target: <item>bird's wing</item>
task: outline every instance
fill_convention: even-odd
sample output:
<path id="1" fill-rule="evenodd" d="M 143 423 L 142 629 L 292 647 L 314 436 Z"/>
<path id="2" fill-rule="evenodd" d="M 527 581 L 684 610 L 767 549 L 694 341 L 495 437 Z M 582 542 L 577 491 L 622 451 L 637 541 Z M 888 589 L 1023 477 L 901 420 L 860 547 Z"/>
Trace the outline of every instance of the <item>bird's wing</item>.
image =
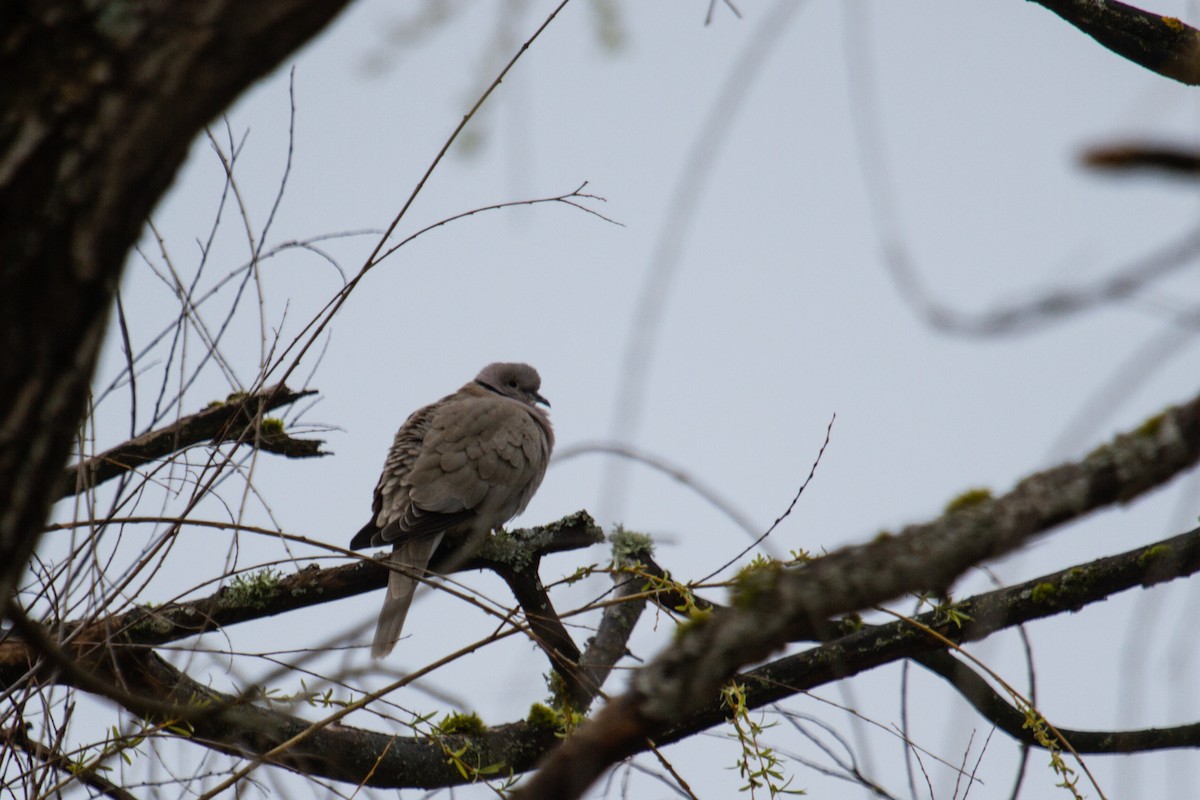
<path id="1" fill-rule="evenodd" d="M 412 507 L 426 514 L 457 515 L 469 510 L 477 514 L 488 529 L 500 525 L 523 510 L 542 479 L 549 459 L 549 445 L 546 433 L 523 403 L 469 385 L 461 390 L 455 402 L 446 404 L 435 412 L 419 454 L 406 480 Z"/>
<path id="2" fill-rule="evenodd" d="M 457 392 L 413 413 L 398 431 L 375 492 L 373 519 L 352 539 L 351 548 L 385 544 L 439 533 L 477 518 L 488 529 L 501 525 L 524 509 L 543 478 L 551 451 L 547 432 L 523 403 L 496 395 L 471 383 Z"/>
<path id="3" fill-rule="evenodd" d="M 441 407 L 454 399 L 451 395 L 412 413 L 398 431 L 390 449 L 374 493 L 372 519 L 351 539 L 350 548 L 355 549 L 386 544 L 404 536 L 433 535 L 470 518 L 473 512 L 464 508 L 449 514 L 430 513 L 413 505 L 407 480 L 420 456 L 433 420 Z"/>

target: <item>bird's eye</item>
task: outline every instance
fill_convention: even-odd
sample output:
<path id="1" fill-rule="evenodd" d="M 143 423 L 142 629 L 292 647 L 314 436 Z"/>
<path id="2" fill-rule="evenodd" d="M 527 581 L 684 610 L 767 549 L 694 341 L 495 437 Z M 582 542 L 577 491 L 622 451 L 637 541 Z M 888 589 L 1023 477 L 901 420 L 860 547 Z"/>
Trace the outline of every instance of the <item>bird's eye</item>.
<path id="1" fill-rule="evenodd" d="M 508 386 L 511 388 L 517 388 L 517 381 L 514 379 L 510 379 L 508 382 Z"/>

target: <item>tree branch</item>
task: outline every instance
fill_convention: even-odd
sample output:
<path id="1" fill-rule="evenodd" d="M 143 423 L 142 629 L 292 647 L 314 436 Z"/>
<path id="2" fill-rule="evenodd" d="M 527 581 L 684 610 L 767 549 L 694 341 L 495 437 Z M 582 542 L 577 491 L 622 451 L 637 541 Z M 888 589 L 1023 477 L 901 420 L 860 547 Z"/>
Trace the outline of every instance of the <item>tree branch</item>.
<path id="1" fill-rule="evenodd" d="M 1028 725 L 1028 716 L 1009 703 L 969 666 L 945 651 L 920 655 L 913 660 L 945 679 L 987 720 L 993 723 L 1014 739 L 1032 747 L 1044 748 Z M 1079 754 L 1114 754 L 1144 752 L 1176 748 L 1200 748 L 1200 722 L 1175 727 L 1120 731 L 1087 731 L 1071 729 L 1056 724 L 1055 729 Z"/>
<path id="2" fill-rule="evenodd" d="M 1167 481 L 1200 459 L 1200 400 L 1200 396 L 1183 405 L 1173 407 L 1076 463 L 1069 463 L 1024 479 L 1008 495 L 954 511 L 931 523 L 909 526 L 899 535 L 840 550 L 794 570 L 774 565 L 747 574 L 735 588 L 733 608 L 717 611 L 685 629 L 672 647 L 635 673 L 630 690 L 600 711 L 594 719 L 577 730 L 513 798 L 577 797 L 610 765 L 639 749 L 647 738 L 662 742 L 662 733 L 716 697 L 721 685 L 744 664 L 759 660 L 788 641 L 821 633 L 829 617 L 880 604 L 905 592 L 948 588 L 965 569 L 1016 549 L 1048 529 L 1113 503 L 1125 502 Z"/>
<path id="3" fill-rule="evenodd" d="M 1200 154 L 1195 147 L 1144 142 L 1126 141 L 1089 147 L 1081 154 L 1081 162 L 1089 168 L 1112 172 L 1158 172 L 1194 181 L 1200 173 Z"/>
<path id="4" fill-rule="evenodd" d="M 1200 528 L 1157 543 L 1030 580 L 1018 585 L 976 596 L 955 605 L 970 618 L 959 627 L 938 610 L 918 616 L 915 622 L 938 633 L 938 639 L 906 620 L 864 628 L 805 651 L 788 656 L 735 676 L 744 684 L 747 708 L 756 709 L 769 706 L 796 695 L 908 657 L 919 661 L 930 654 L 945 654 L 945 639 L 958 643 L 981 640 L 996 632 L 1099 602 L 1121 591 L 1193 575 L 1200 570 Z M 1079 735 L 1088 752 L 1129 752 L 1139 749 L 1200 746 L 1200 725 L 1118 733 L 1112 745 L 1105 745 L 1102 732 L 1080 732 L 1057 726 L 1074 746 Z M 699 709 L 657 735 L 653 742 L 659 746 L 677 742 L 725 722 L 729 713 L 716 696 Z M 649 741 L 643 740 L 628 755 L 650 749 Z M 986 713 L 987 720 L 1001 722 Z"/>
<path id="5" fill-rule="evenodd" d="M 80 493 L 145 464 L 183 450 L 193 445 L 208 442 L 212 444 L 245 440 L 262 450 L 294 458 L 323 456 L 329 454 L 321 449 L 322 441 L 293 438 L 282 432 L 265 433 L 259 426 L 263 414 L 314 394 L 316 390 L 294 391 L 282 384 L 263 389 L 250 395 L 232 396 L 226 402 L 218 403 L 158 430 L 151 431 L 65 469 L 55 494 L 60 499 Z"/>
<path id="6" fill-rule="evenodd" d="M 1156 73 L 1189 85 L 1200 85 L 1200 32 L 1175 18 L 1152 13 L 1112 0 L 1034 0 L 1082 31 L 1113 52 Z"/>
<path id="7" fill-rule="evenodd" d="M 224 587 L 204 598 L 137 609 L 91 622 L 64 622 L 62 626 L 71 630 L 81 627 L 102 626 L 130 644 L 155 646 L 218 630 L 234 624 L 262 619 L 378 590 L 387 585 L 387 554 L 372 559 L 360 558 L 349 564 L 323 569 L 313 564 L 285 577 L 259 582 L 254 592 L 243 592 Z M 479 553 L 470 559 L 454 561 L 453 571 L 512 569 L 514 564 L 527 563 L 549 554 L 579 549 L 603 542 L 603 534 L 587 512 L 579 511 L 553 523 L 526 529 L 516 529 L 489 538 Z M 7 665 L 27 662 L 28 658 L 0 645 L 0 672 Z M 444 572 L 448 560 L 443 557 L 431 561 L 431 572 Z M 21 642 L 10 639 L 7 646 L 19 646 Z"/>
<path id="8" fill-rule="evenodd" d="M 123 265 L 149 213 L 172 180 L 197 132 L 248 87 L 328 24 L 348 0 L 280 0 L 270 3 L 212 0 L 177 3 L 49 0 L 32 4 L 6 4 L 0 15 L 0 47 L 7 63 L 26 67 L 8 70 L 0 88 L 0 353 L 0 535 L 0 612 L 6 606 L 40 536 L 85 405 L 85 400 Z"/>
<path id="9" fill-rule="evenodd" d="M 612 574 L 614 589 L 610 604 L 606 606 L 595 635 L 590 638 L 580 660 L 580 664 L 587 674 L 586 685 L 594 688 L 586 703 L 579 703 L 574 707 L 583 712 L 600 692 L 618 661 L 628 654 L 628 641 L 645 607 L 646 601 L 641 591 L 641 580 L 620 568 L 629 564 L 621 560 Z"/>
<path id="10" fill-rule="evenodd" d="M 1149 586 L 1200 572 L 1200 528 L 1162 541 L 961 601 L 954 606 L 966 617 L 959 626 L 938 610 L 915 617 L 918 627 L 904 619 L 863 629 L 737 675 L 746 685 L 746 703 L 749 708 L 762 708 L 804 691 L 896 661 L 944 651 L 946 639 L 958 644 L 981 640 L 997 632 L 1036 620 L 1077 610 L 1137 586 Z M 700 710 L 655 739 L 658 745 L 676 741 L 724 721 L 726 711 L 715 696 Z M 926 634 L 925 627 L 937 633 L 937 638 Z"/>
<path id="11" fill-rule="evenodd" d="M 357 783 L 370 774 L 369 786 L 429 788 L 460 784 L 467 780 L 447 763 L 445 747 L 470 753 L 481 765 L 502 764 L 516 772 L 526 771 L 557 741 L 552 730 L 525 721 L 497 726 L 481 734 L 440 737 L 401 737 L 338 725 L 318 729 L 272 764 L 312 774 Z M 918 616 L 916 622 L 957 643 L 980 640 L 1002 629 L 1086 606 L 1131 587 L 1163 582 L 1200 571 L 1200 528 L 1163 541 L 962 601 L 956 607 L 969 618 L 959 627 L 937 611 Z M 135 646 L 112 646 L 113 639 L 97 635 L 72 639 L 72 657 L 80 668 L 116 685 L 138 687 L 142 707 L 160 709 L 177 703 L 197 711 L 188 717 L 195 741 L 223 752 L 256 757 L 307 729 L 311 723 L 196 684 L 149 650 Z M 944 651 L 945 643 L 904 619 L 884 625 L 872 626 L 738 675 L 745 685 L 747 707 L 757 708 L 905 657 L 918 658 Z M 662 731 L 655 741 L 660 747 L 724 722 L 727 713 L 716 696 L 686 718 Z M 1194 729 L 1167 729 L 1155 739 L 1152 732 L 1130 732 L 1125 748 L 1189 746 Z M 12 685 L 31 664 L 20 665 L 11 655 L 18 642 L 0 642 L 0 685 Z M 622 610 L 633 602 L 609 605 L 595 640 L 607 639 L 607 625 L 630 626 Z M 580 661 L 587 667 L 605 645 L 594 640 Z M 611 666 L 624 652 L 623 644 L 607 648 L 606 662 Z M 640 593 L 637 577 L 622 583 L 626 594 Z M 43 674 L 46 679 L 73 684 L 69 676 Z M 650 748 L 644 738 L 634 745 L 632 753 Z"/>
<path id="12" fill-rule="evenodd" d="M 0 741 L 12 747 L 21 749 L 50 766 L 70 776 L 75 780 L 115 800 L 139 800 L 136 796 L 104 777 L 98 769 L 81 765 L 79 762 L 73 761 L 61 753 L 29 737 L 25 725 L 18 725 L 6 730 L 0 730 Z"/>

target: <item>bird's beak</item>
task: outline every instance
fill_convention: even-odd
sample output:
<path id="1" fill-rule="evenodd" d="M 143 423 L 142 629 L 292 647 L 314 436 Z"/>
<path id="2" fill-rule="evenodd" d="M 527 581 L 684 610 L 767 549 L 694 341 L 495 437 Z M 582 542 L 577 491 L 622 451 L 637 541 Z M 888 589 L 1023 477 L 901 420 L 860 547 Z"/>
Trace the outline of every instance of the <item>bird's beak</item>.
<path id="1" fill-rule="evenodd" d="M 550 402 L 539 393 L 533 392 L 533 397 L 536 402 L 543 404 L 548 408 L 551 406 Z"/>

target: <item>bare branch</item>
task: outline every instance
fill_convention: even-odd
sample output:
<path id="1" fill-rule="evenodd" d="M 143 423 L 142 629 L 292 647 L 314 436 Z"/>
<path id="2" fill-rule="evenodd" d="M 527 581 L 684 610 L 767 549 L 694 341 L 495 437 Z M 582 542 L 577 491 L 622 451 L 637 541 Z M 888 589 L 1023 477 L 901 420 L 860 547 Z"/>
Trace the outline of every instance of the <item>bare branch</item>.
<path id="1" fill-rule="evenodd" d="M 914 659 L 932 672 L 944 678 L 986 719 L 990 721 L 1014 739 L 1033 747 L 1044 748 L 1028 725 L 1028 716 L 1009 703 L 980 676 L 966 664 L 946 652 L 942 651 L 919 656 Z M 1072 748 L 1076 753 L 1101 754 L 1134 753 L 1176 748 L 1200 748 L 1200 722 L 1172 727 L 1117 731 L 1082 731 L 1056 725 L 1056 730 L 1069 741 Z"/>
<path id="2" fill-rule="evenodd" d="M 1200 32 L 1176 18 L 1152 13 L 1112 0 L 1035 0 L 1115 53 L 1158 74 L 1189 85 L 1200 85 Z"/>
<path id="3" fill-rule="evenodd" d="M 1129 141 L 1088 147 L 1081 155 L 1081 161 L 1086 167 L 1109 172 L 1159 172 L 1194 181 L 1200 174 L 1200 153 L 1193 147 Z"/>
<path id="4" fill-rule="evenodd" d="M 616 566 L 620 569 L 614 570 L 612 577 L 614 584 L 613 601 L 606 608 L 596 633 L 588 642 L 585 650 L 580 659 L 580 663 L 588 675 L 588 683 L 598 691 L 606 682 L 617 662 L 627 654 L 628 640 L 645 606 L 645 597 L 641 595 L 643 582 L 632 569 L 635 562 L 631 562 L 632 554 L 616 556 Z M 649 553 L 640 553 L 635 555 L 638 563 L 649 559 Z"/>
<path id="5" fill-rule="evenodd" d="M 106 778 L 97 769 L 83 766 L 50 747 L 29 737 L 26 729 L 22 724 L 5 730 L 0 730 L 0 741 L 11 747 L 23 750 L 41 761 L 70 776 L 75 780 L 115 800 L 138 800 L 137 797 Z"/>
<path id="6" fill-rule="evenodd" d="M 169 426 L 144 434 L 66 469 L 60 479 L 56 495 L 60 499 L 89 489 L 152 461 L 163 458 L 193 445 L 208 442 L 214 444 L 232 441 L 246 441 L 254 443 L 259 449 L 293 458 L 313 457 L 327 455 L 321 448 L 322 441 L 292 438 L 285 433 L 260 431 L 247 435 L 246 426 L 254 426 L 262 414 L 314 394 L 316 390 L 294 391 L 282 384 L 263 389 L 251 395 L 233 396 L 226 402 L 215 404 L 204 410 L 181 419 Z M 239 419 L 244 420 L 244 425 L 234 424 Z"/>
<path id="7" fill-rule="evenodd" d="M 715 488 L 680 466 L 672 463 L 665 458 L 627 444 L 613 441 L 589 441 L 562 448 L 554 454 L 553 462 L 559 464 L 582 455 L 595 453 L 612 455 L 642 464 L 662 473 L 690 489 L 722 513 L 752 538 L 759 536 L 759 527 L 748 515 L 738 509 Z"/>

